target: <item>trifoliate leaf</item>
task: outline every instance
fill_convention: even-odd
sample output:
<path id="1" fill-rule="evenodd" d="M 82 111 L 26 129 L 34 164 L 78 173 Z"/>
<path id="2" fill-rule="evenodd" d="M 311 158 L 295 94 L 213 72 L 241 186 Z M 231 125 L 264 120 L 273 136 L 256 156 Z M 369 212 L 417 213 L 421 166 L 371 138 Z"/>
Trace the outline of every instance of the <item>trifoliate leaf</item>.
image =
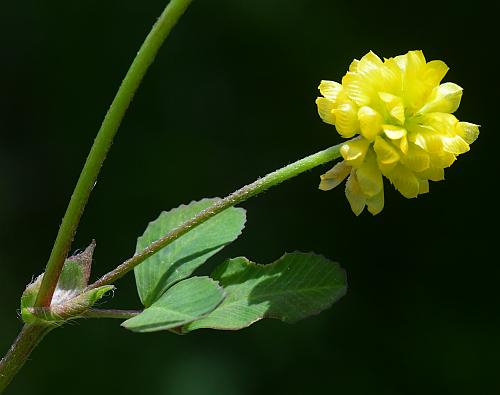
<path id="1" fill-rule="evenodd" d="M 176 284 L 170 288 L 154 303 L 140 314 L 122 323 L 125 328 L 137 332 L 148 332 L 165 330 L 181 326 L 185 324 L 201 318 L 215 309 L 224 299 L 225 293 L 218 283 L 208 277 L 192 277 Z"/>
<path id="2" fill-rule="evenodd" d="M 266 265 L 256 264 L 243 257 L 228 260 L 215 270 L 212 277 L 223 286 L 227 296 L 221 305 L 206 317 L 188 324 L 183 328 L 186 332 L 201 328 L 210 328 L 226 330 L 236 330 L 244 328 L 266 317 L 279 319 L 286 322 L 295 322 L 308 316 L 316 314 L 329 307 L 346 293 L 346 277 L 344 272 L 338 264 L 318 255 L 297 252 L 286 254 L 274 263 Z"/>
<path id="3" fill-rule="evenodd" d="M 171 286 L 177 282 L 188 277 L 209 258 L 218 252 L 226 245 L 233 241 L 240 235 L 245 223 L 246 218 L 244 209 L 234 207 L 221 212 L 173 242 L 135 268 L 135 275 L 138 292 L 143 305 L 147 307 L 151 305 Z M 182 205 L 170 211 L 162 213 L 159 218 L 149 224 L 143 235 L 138 238 L 136 252 L 140 252 L 153 242 L 164 236 L 211 205 L 219 199 L 205 199 L 197 202 L 193 202 L 188 205 Z"/>

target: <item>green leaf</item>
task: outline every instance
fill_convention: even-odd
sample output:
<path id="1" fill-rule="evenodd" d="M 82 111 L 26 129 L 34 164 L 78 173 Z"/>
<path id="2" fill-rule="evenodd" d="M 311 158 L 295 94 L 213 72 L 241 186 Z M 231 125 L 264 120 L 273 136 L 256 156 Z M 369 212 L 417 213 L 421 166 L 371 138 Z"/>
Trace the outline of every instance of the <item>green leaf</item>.
<path id="1" fill-rule="evenodd" d="M 140 314 L 122 323 L 125 328 L 137 332 L 149 332 L 165 330 L 181 326 L 193 321 L 201 318 L 212 311 L 223 301 L 225 294 L 223 289 L 219 286 L 217 282 L 208 277 L 192 277 L 174 285 L 170 288 L 154 303 Z"/>
<path id="2" fill-rule="evenodd" d="M 226 245 L 233 241 L 240 235 L 246 221 L 245 210 L 233 207 L 223 211 L 179 238 L 146 260 L 134 269 L 138 292 L 142 303 L 147 307 L 153 303 L 173 284 L 188 277 L 209 258 L 218 252 Z M 170 211 L 162 213 L 159 218 L 149 224 L 145 232 L 137 241 L 136 253 L 142 251 L 153 242 L 164 236 L 203 210 L 209 207 L 219 199 L 205 199 L 200 201 L 181 206 Z"/>
<path id="3" fill-rule="evenodd" d="M 293 322 L 318 313 L 327 308 L 346 293 L 346 278 L 345 273 L 338 264 L 318 255 L 297 252 L 286 254 L 274 263 L 266 265 L 258 265 L 242 257 L 229 260 L 224 263 L 215 270 L 212 277 L 217 280 L 224 289 L 227 295 L 223 303 L 209 315 L 202 319 L 192 322 L 184 327 L 185 332 L 201 328 L 209 328 L 227 330 L 236 330 L 244 328 L 266 317 L 279 319 L 286 322 Z"/>

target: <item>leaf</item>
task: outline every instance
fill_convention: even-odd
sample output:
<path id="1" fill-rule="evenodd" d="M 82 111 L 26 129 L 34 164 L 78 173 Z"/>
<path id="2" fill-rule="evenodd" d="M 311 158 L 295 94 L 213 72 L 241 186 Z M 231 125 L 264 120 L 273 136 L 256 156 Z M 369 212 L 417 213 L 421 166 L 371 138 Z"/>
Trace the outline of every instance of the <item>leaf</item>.
<path id="1" fill-rule="evenodd" d="M 149 332 L 165 330 L 181 326 L 188 323 L 201 318 L 212 311 L 223 301 L 225 294 L 223 289 L 219 286 L 217 282 L 208 277 L 192 277 L 174 285 L 170 288 L 154 303 L 140 314 L 122 323 L 125 328 L 137 332 Z"/>
<path id="2" fill-rule="evenodd" d="M 246 220 L 245 209 L 233 207 L 221 212 L 173 242 L 135 268 L 135 275 L 138 292 L 142 303 L 147 307 L 151 305 L 173 284 L 188 277 L 209 258 L 218 252 L 226 245 L 233 241 L 240 235 Z M 206 199 L 181 206 L 170 211 L 164 212 L 154 221 L 150 223 L 142 236 L 138 238 L 136 252 L 140 252 L 153 242 L 164 236 L 203 210 L 209 207 L 219 199 Z"/>
<path id="3" fill-rule="evenodd" d="M 346 293 L 346 278 L 345 273 L 338 264 L 318 255 L 297 252 L 286 254 L 274 263 L 266 265 L 256 264 L 243 257 L 232 259 L 225 262 L 214 271 L 213 276 L 225 289 L 227 296 L 221 305 L 206 317 L 191 323 L 184 327 L 185 332 L 203 328 L 209 328 L 227 330 L 236 330 L 244 328 L 266 317 L 279 319 L 290 323 L 318 313 L 327 308 Z"/>

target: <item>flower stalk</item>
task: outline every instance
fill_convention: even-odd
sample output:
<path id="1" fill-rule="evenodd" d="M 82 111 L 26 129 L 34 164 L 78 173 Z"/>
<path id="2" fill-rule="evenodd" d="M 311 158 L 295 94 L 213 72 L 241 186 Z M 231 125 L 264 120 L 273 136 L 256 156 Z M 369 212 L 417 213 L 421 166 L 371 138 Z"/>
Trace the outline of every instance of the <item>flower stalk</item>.
<path id="1" fill-rule="evenodd" d="M 127 260 L 110 272 L 106 274 L 94 283 L 87 287 L 87 291 L 106 285 L 112 284 L 145 260 L 176 240 L 180 237 L 219 213 L 248 199 L 270 188 L 313 168 L 334 160 L 341 156 L 340 152 L 342 143 L 304 158 L 275 171 L 256 181 L 241 188 L 215 203 L 161 238 L 151 244 L 145 249 Z"/>

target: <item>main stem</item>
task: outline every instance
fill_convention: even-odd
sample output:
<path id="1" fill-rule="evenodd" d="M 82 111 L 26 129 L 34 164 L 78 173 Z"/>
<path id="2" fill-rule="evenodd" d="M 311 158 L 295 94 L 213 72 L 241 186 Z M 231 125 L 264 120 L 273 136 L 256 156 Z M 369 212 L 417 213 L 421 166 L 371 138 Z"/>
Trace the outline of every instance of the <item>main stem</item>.
<path id="1" fill-rule="evenodd" d="M 17 373 L 23 366 L 33 350 L 43 338 L 52 328 L 45 326 L 25 325 L 19 334 L 17 338 L 5 356 L 0 362 L 0 393 L 2 393 L 12 380 Z"/>
<path id="2" fill-rule="evenodd" d="M 118 91 L 107 113 L 88 156 L 77 183 L 64 216 L 51 252 L 37 297 L 35 307 L 41 308 L 50 306 L 54 291 L 81 217 L 102 165 L 111 146 L 113 139 L 130 104 L 143 78 L 161 46 L 176 23 L 188 7 L 192 0 L 171 0 L 162 13 L 143 43 L 120 86 Z M 10 349 L 0 363 L 0 394 L 4 390 L 24 364 L 33 350 L 48 332 L 51 328 L 43 326 L 25 325 Z"/>
<path id="3" fill-rule="evenodd" d="M 87 290 L 106 285 L 112 284 L 146 259 L 191 230 L 226 209 L 242 202 L 284 181 L 296 176 L 301 173 L 340 157 L 340 148 L 342 143 L 309 156 L 277 170 L 254 182 L 243 187 L 215 203 L 178 227 L 163 237 L 154 242 L 142 251 L 129 259 L 88 287 Z"/>
<path id="4" fill-rule="evenodd" d="M 51 300 L 63 266 L 72 242 L 81 217 L 102 165 L 111 146 L 113 139 L 130 104 L 144 76 L 161 46 L 175 24 L 193 0 L 171 0 L 148 35 L 136 56 L 123 81 L 107 113 L 91 149 L 71 198 L 51 252 L 37 298 L 35 306 L 40 307 L 50 306 Z"/>

